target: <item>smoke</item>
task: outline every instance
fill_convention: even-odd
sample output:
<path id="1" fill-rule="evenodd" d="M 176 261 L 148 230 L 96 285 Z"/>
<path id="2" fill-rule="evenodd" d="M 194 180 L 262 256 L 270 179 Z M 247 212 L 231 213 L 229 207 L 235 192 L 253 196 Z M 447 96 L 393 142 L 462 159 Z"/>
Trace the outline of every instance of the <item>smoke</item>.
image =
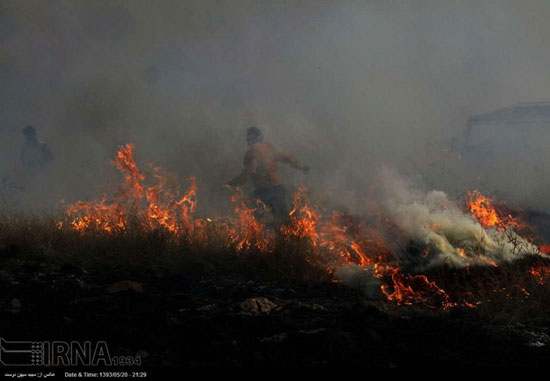
<path id="1" fill-rule="evenodd" d="M 385 214 L 400 230 L 403 242 L 411 242 L 424 249 L 419 253 L 407 250 L 402 254 L 407 256 L 401 260 L 429 266 L 446 265 L 459 268 L 471 265 L 494 265 L 513 260 L 529 254 L 540 254 L 537 247 L 518 235 L 511 229 L 484 228 L 468 214 L 463 212 L 444 192 L 436 190 L 420 192 L 403 178 L 386 168 L 381 168 L 380 175 L 382 206 Z"/>
<path id="2" fill-rule="evenodd" d="M 336 278 L 340 280 L 344 285 L 361 290 L 365 293 L 367 297 L 372 298 L 381 296 L 380 287 L 382 283 L 375 275 L 373 269 L 368 267 L 363 267 L 351 264 L 342 267 L 336 270 L 335 273 Z"/>
<path id="3" fill-rule="evenodd" d="M 438 190 L 422 191 L 420 187 L 387 167 L 382 166 L 378 172 L 376 186 L 371 195 L 375 200 L 376 209 L 366 212 L 370 214 L 382 213 L 387 222 L 398 229 L 389 229 L 383 226 L 379 227 L 385 245 L 393 250 L 396 256 L 392 265 L 415 272 L 422 272 L 429 268 L 440 267 L 462 268 L 472 266 L 495 266 L 521 258 L 528 255 L 543 255 L 535 245 L 519 235 L 510 227 L 504 228 L 485 228 L 469 214 L 462 211 L 454 200 L 450 200 L 446 193 Z M 343 284 L 361 290 L 369 297 L 381 297 L 380 289 L 382 282 L 375 270 L 379 263 L 365 266 L 359 266 L 355 264 L 347 264 L 335 270 L 335 275 Z"/>
<path id="4" fill-rule="evenodd" d="M 307 1 L 174 1 L 58 0 L 54 2 L 5 0 L 0 3 L 0 95 L 3 111 L 0 115 L 0 175 L 26 188 L 22 203 L 66 200 L 88 199 L 116 187 L 118 173 L 109 163 L 120 143 L 135 142 L 139 167 L 152 162 L 184 179 L 193 174 L 197 175 L 200 209 L 217 209 L 226 198 L 222 185 L 240 171 L 245 148 L 244 129 L 252 123 L 263 128 L 266 138 L 279 148 L 293 153 L 313 169 L 307 177 L 284 167 L 282 177 L 290 188 L 303 181 L 320 201 L 354 209 L 363 206 L 365 191 L 375 180 L 375 166 L 384 162 L 454 195 L 482 179 L 518 203 L 536 200 L 536 207 L 546 207 L 546 197 L 535 197 L 534 190 L 550 185 L 541 173 L 515 182 L 490 174 L 510 171 L 505 165 L 490 172 L 461 167 L 448 149 L 451 138 L 462 134 L 467 119 L 472 115 L 524 101 L 548 99 L 550 56 L 548 49 L 550 4 L 545 1 L 514 2 L 510 1 L 349 1 L 329 2 Z M 39 179 L 26 179 L 18 159 L 22 127 L 29 124 L 36 126 L 40 139 L 48 143 L 55 157 L 51 170 Z M 446 202 L 438 192 L 421 200 L 430 214 L 434 204 Z M 451 245 L 462 237 L 445 237 Z M 547 161 L 538 165 L 547 174 Z M 437 236 L 428 239 L 434 246 Z"/>

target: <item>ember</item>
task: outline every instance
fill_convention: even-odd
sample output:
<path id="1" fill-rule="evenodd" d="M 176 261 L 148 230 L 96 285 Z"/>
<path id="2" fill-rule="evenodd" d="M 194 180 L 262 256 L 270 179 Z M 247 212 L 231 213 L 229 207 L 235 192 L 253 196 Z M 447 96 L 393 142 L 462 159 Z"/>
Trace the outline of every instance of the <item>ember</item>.
<path id="1" fill-rule="evenodd" d="M 550 266 L 546 265 L 537 265 L 539 266 L 534 266 L 530 268 L 530 273 L 536 280 L 540 285 L 544 285 L 546 283 L 550 280 Z"/>

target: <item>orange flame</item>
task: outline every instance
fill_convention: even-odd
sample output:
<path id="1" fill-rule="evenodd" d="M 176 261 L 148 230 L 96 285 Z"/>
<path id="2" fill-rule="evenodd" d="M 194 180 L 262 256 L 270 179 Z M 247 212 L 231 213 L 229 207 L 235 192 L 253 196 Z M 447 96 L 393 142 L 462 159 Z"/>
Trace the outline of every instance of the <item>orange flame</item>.
<path id="1" fill-rule="evenodd" d="M 295 237 L 309 240 L 313 246 L 317 246 L 318 244 L 319 235 L 317 229 L 320 219 L 319 214 L 313 209 L 307 196 L 307 189 L 302 185 L 300 185 L 295 193 L 293 203 L 293 209 L 289 212 L 290 224 L 281 226 L 281 231 L 286 238 Z"/>
<path id="2" fill-rule="evenodd" d="M 540 285 L 543 285 L 550 280 L 550 266 L 546 265 L 541 265 L 537 266 L 532 266 L 529 271 L 530 273 L 536 280 Z"/>
<path id="3" fill-rule="evenodd" d="M 277 230 L 269 230 L 260 216 L 268 209 L 261 201 L 248 199 L 242 189 L 234 187 L 231 197 L 235 215 L 231 217 L 197 218 L 197 185 L 194 177 L 189 178 L 190 185 L 185 192 L 181 192 L 178 183 L 159 168 L 153 168 L 153 184 L 149 186 L 145 175 L 137 166 L 134 159 L 134 145 L 128 144 L 121 147 L 112 163 L 124 174 L 125 182 L 115 197 L 110 201 L 105 196 L 97 202 L 78 201 L 66 208 L 67 223 L 60 221 L 57 226 L 61 229 L 65 227 L 79 232 L 100 231 L 110 234 L 129 229 L 134 226 L 149 230 L 161 229 L 196 245 L 208 245 L 212 237 L 209 233 L 214 232 L 223 245 L 237 251 L 252 251 L 271 254 L 280 238 L 286 241 L 300 240 L 309 244 L 317 257 L 317 262 L 331 273 L 343 265 L 352 264 L 373 269 L 374 276 L 382 282 L 381 292 L 387 299 L 400 305 L 424 304 L 430 306 L 438 306 L 445 309 L 456 305 L 443 289 L 423 275 L 402 274 L 395 254 L 379 231 L 373 228 L 365 228 L 348 215 L 335 213 L 328 219 L 324 219 L 311 202 L 304 186 L 299 186 L 294 196 L 293 207 L 288 216 L 288 221 Z M 470 200 L 469 205 L 473 216 L 485 227 L 498 227 L 505 226 L 490 201 L 477 191 L 469 192 Z M 382 215 L 383 224 L 390 222 Z M 474 305 L 463 301 L 466 306 Z"/>
<path id="4" fill-rule="evenodd" d="M 501 215 L 494 206 L 492 201 L 488 198 L 484 196 L 477 190 L 468 191 L 467 205 L 473 217 L 485 228 L 495 228 L 499 230 L 503 230 L 509 227 L 516 228 L 520 225 L 516 219 L 510 215 L 501 216 Z"/>
<path id="5" fill-rule="evenodd" d="M 113 164 L 124 174 L 128 188 L 132 195 L 136 198 L 141 198 L 143 194 L 143 187 L 140 183 L 145 180 L 145 176 L 143 174 L 137 167 L 134 160 L 134 144 L 127 144 L 122 146 L 117 153 L 117 157 L 113 160 Z"/>
<path id="6" fill-rule="evenodd" d="M 234 194 L 231 196 L 231 200 L 234 204 L 234 210 L 237 216 L 233 221 L 229 229 L 229 244 L 234 246 L 237 251 L 247 250 L 252 248 L 256 248 L 261 252 L 265 252 L 269 251 L 270 243 L 265 231 L 265 225 L 254 216 L 257 211 L 266 211 L 266 206 L 259 200 L 255 200 L 256 208 L 252 208 L 247 205 L 247 201 L 243 191 L 240 187 L 237 187 Z"/>
<path id="7" fill-rule="evenodd" d="M 449 296 L 443 289 L 439 288 L 435 282 L 430 282 L 425 275 L 407 275 L 401 274 L 399 268 L 395 268 L 388 271 L 393 283 L 391 287 L 385 284 L 380 287 L 382 291 L 390 301 L 394 301 L 399 305 L 412 305 L 421 302 L 426 305 L 432 307 L 440 307 L 444 309 L 458 305 L 449 301 Z"/>

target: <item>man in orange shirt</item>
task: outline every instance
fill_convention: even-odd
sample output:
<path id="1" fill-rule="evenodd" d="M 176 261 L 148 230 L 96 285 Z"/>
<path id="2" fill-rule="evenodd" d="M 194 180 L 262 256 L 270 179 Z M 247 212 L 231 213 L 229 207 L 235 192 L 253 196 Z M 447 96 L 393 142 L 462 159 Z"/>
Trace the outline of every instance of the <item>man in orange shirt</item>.
<path id="1" fill-rule="evenodd" d="M 290 165 L 290 166 L 307 174 L 309 170 L 309 167 L 301 165 L 297 159 L 292 155 L 284 152 L 276 151 L 272 145 L 263 141 L 263 135 L 260 129 L 256 127 L 251 127 L 247 129 L 246 139 L 249 148 L 244 157 L 244 169 L 237 177 L 228 183 L 228 185 L 235 186 L 245 184 L 249 179 L 255 188 L 253 196 L 261 201 L 271 210 L 276 221 L 281 222 L 287 217 L 288 211 L 285 200 L 285 190 L 280 181 L 277 165 L 278 161 Z"/>

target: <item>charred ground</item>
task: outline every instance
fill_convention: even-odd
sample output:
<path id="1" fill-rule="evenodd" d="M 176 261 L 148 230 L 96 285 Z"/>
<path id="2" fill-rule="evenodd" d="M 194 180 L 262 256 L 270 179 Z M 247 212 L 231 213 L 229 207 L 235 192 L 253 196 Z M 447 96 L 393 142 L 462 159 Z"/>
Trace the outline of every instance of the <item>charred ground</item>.
<path id="1" fill-rule="evenodd" d="M 54 219 L 17 219 L 3 222 L 0 239 L 0 284 L 1 290 L 0 337 L 24 340 L 107 340 L 113 353 L 128 355 L 142 354 L 145 366 L 222 366 L 245 367 L 278 366 L 336 366 L 343 365 L 397 367 L 423 364 L 438 365 L 456 364 L 482 366 L 514 365 L 523 366 L 543 365 L 548 356 L 550 320 L 548 274 L 533 275 L 533 269 L 546 269 L 550 262 L 539 257 L 529 257 L 494 268 L 489 266 L 462 269 L 434 268 L 424 274 L 448 292 L 452 300 L 481 301 L 474 309 L 461 306 L 443 309 L 429 303 L 406 306 L 387 301 L 383 296 L 367 297 L 364 292 L 338 283 L 326 269 L 312 261 L 307 243 L 294 242 L 281 245 L 272 253 L 238 252 L 227 249 L 201 249 L 174 240 L 161 230 L 120 234 L 90 233 L 84 236 L 80 232 L 59 230 Z"/>

